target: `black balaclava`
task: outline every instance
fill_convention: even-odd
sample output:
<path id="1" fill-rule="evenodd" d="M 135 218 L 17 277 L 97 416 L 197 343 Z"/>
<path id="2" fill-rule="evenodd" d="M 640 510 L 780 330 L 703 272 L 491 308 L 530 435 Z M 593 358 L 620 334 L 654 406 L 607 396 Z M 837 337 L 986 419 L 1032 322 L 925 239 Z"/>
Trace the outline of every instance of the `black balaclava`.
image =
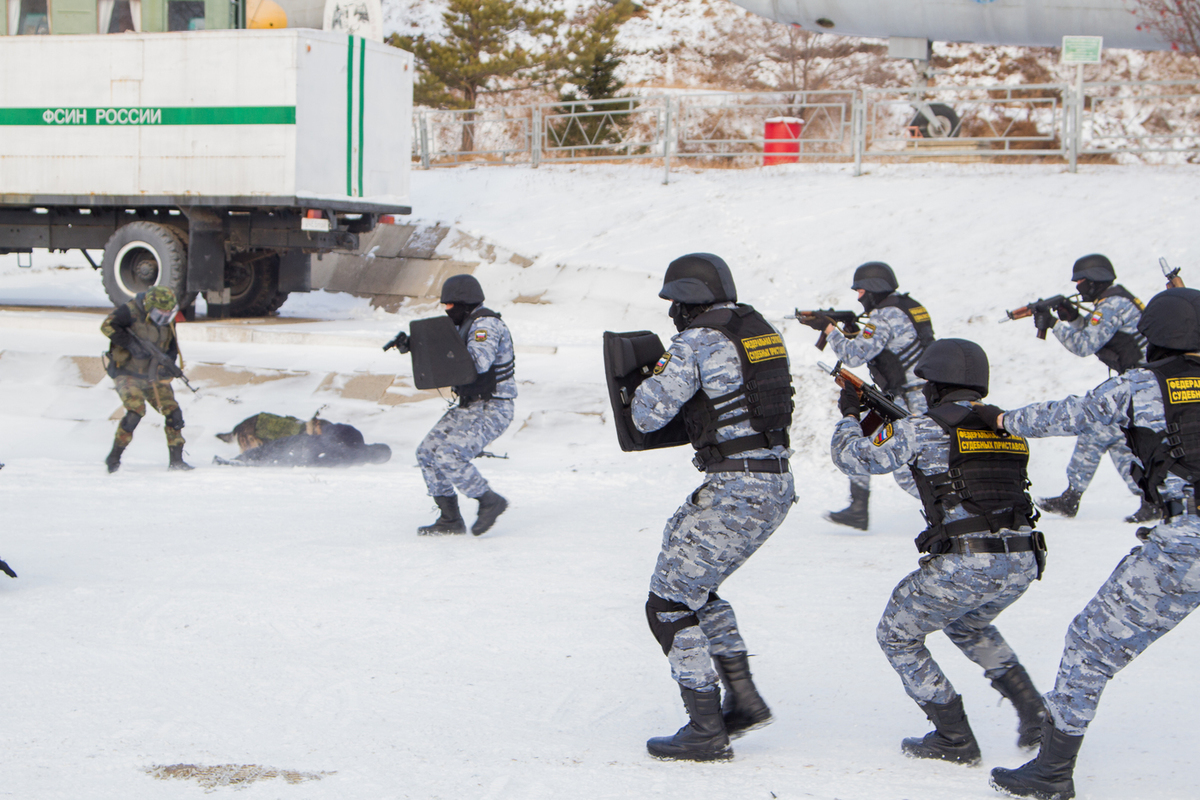
<path id="1" fill-rule="evenodd" d="M 701 314 L 708 309 L 710 305 L 685 304 L 678 301 L 673 301 L 669 308 L 669 314 L 673 321 L 678 331 L 682 332 Z"/>
<path id="2" fill-rule="evenodd" d="M 868 313 L 878 306 L 878 304 L 894 292 L 878 292 L 864 291 L 863 295 L 858 299 L 864 309 L 864 313 Z"/>
<path id="3" fill-rule="evenodd" d="M 461 326 L 469 314 L 478 308 L 479 304 L 453 303 L 446 309 L 446 313 L 451 319 L 456 326 Z"/>
<path id="4" fill-rule="evenodd" d="M 976 388 L 927 381 L 922 388 L 922 392 L 930 408 L 933 408 L 945 402 L 962 400 L 973 401 L 981 399 L 982 395 Z"/>
<path id="5" fill-rule="evenodd" d="M 1086 278 L 1076 283 L 1081 299 L 1086 302 L 1095 302 L 1103 292 L 1113 285 L 1113 281 L 1097 281 Z"/>
<path id="6" fill-rule="evenodd" d="M 1184 355 L 1187 351 L 1162 347 L 1148 342 L 1146 350 L 1146 358 L 1147 362 L 1155 362 Z"/>

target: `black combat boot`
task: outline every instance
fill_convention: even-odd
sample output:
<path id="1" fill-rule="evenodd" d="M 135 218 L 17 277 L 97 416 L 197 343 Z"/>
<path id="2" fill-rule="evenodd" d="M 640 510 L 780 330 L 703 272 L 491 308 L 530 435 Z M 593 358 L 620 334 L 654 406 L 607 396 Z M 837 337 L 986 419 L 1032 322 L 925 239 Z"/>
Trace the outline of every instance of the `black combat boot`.
<path id="1" fill-rule="evenodd" d="M 902 750 L 908 757 L 938 759 L 973 766 L 981 761 L 981 753 L 964 711 L 960 694 L 947 704 L 925 703 L 919 704 L 936 728 L 922 738 L 905 738 L 902 742 Z"/>
<path id="2" fill-rule="evenodd" d="M 195 468 L 184 461 L 182 453 L 183 449 L 182 445 L 168 447 L 170 459 L 168 466 L 169 470 L 182 471 L 188 471 Z"/>
<path id="3" fill-rule="evenodd" d="M 442 535 L 465 534 L 466 530 L 465 522 L 462 517 L 459 507 L 457 494 L 449 496 L 437 496 L 433 498 L 441 512 L 440 516 L 432 524 L 418 527 L 418 535 Z"/>
<path id="4" fill-rule="evenodd" d="M 115 473 L 120 467 L 121 457 L 125 447 L 114 441 L 113 447 L 105 460 L 108 473 Z"/>
<path id="5" fill-rule="evenodd" d="M 869 521 L 868 511 L 869 489 L 852 483 L 851 487 L 851 501 L 848 507 L 840 511 L 826 513 L 826 518 L 833 522 L 860 530 L 867 530 Z"/>
<path id="6" fill-rule="evenodd" d="M 1044 510 L 1072 519 L 1077 513 L 1082 493 L 1069 486 L 1060 497 L 1044 498 L 1039 499 L 1039 506 Z"/>
<path id="7" fill-rule="evenodd" d="M 711 691 L 700 692 L 680 686 L 681 694 L 690 719 L 689 724 L 684 726 L 674 736 L 653 738 L 647 741 L 648 752 L 656 758 L 675 760 L 708 761 L 732 759 L 733 754 L 722 717 L 720 689 L 716 687 Z"/>
<path id="8" fill-rule="evenodd" d="M 1043 726 L 1041 748 L 1037 757 L 1033 760 L 1016 769 L 994 768 L 991 773 L 991 787 L 1018 797 L 1031 797 L 1040 800 L 1070 800 L 1075 797 L 1073 774 L 1077 756 L 1084 737 L 1080 735 L 1069 735 L 1055 728 L 1051 719 L 1047 718 Z"/>
<path id="9" fill-rule="evenodd" d="M 471 529 L 473 535 L 478 536 L 484 533 L 492 527 L 500 515 L 505 511 L 508 506 L 506 499 L 489 489 L 486 493 L 478 498 L 479 506 L 476 520 Z"/>
<path id="10" fill-rule="evenodd" d="M 1018 716 L 1018 735 L 1017 746 L 1024 748 L 1031 748 L 1037 746 L 1041 740 L 1042 725 L 1046 717 L 1045 707 L 1041 698 L 1024 667 L 1019 664 L 991 683 L 996 690 L 1013 704 Z"/>
<path id="11" fill-rule="evenodd" d="M 764 727 L 772 722 L 772 714 L 755 687 L 749 668 L 747 653 L 733 655 L 715 656 L 714 660 L 725 691 L 725 699 L 722 707 L 723 719 L 726 731 L 730 738 L 736 738 L 749 731 Z"/>
<path id="12" fill-rule="evenodd" d="M 1125 518 L 1125 522 L 1130 523 L 1142 523 L 1152 521 L 1161 518 L 1162 514 L 1161 508 L 1153 504 L 1149 503 L 1143 498 L 1139 507 L 1135 512 Z"/>

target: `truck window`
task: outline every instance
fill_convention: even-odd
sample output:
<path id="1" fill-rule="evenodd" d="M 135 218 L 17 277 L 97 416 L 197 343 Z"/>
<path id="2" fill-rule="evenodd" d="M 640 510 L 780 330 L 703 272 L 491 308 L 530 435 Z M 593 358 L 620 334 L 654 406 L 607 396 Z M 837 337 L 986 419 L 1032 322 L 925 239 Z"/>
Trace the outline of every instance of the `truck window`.
<path id="1" fill-rule="evenodd" d="M 50 34 L 50 21 L 48 11 L 48 0 L 10 0 L 19 4 L 17 24 L 14 33 L 18 35 Z"/>
<path id="2" fill-rule="evenodd" d="M 205 29 L 205 5 L 204 0 L 168 0 L 168 31 L 188 31 Z"/>
<path id="3" fill-rule="evenodd" d="M 129 31 L 137 31 L 139 27 L 135 21 L 134 10 L 140 11 L 140 7 L 135 10 L 130 0 L 98 0 L 98 25 L 100 33 L 123 33 Z M 141 4 L 137 0 L 133 0 L 133 3 Z"/>

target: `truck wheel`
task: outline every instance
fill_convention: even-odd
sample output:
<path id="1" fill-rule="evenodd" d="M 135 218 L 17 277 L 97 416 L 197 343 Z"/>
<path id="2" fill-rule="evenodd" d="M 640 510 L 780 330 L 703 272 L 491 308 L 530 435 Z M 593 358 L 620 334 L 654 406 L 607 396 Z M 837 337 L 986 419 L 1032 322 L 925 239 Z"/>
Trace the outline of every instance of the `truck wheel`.
<path id="1" fill-rule="evenodd" d="M 960 120 L 957 114 L 949 105 L 934 103 L 929 107 L 934 116 L 932 124 L 919 110 L 910 123 L 910 127 L 917 128 L 924 138 L 943 138 L 956 137 L 960 135 Z"/>
<path id="2" fill-rule="evenodd" d="M 278 271 L 279 257 L 275 253 L 242 260 L 230 261 L 226 266 L 226 284 L 230 291 L 230 314 L 234 317 L 244 317 L 267 316 L 273 313 L 281 306 L 288 294 L 278 292 Z"/>
<path id="3" fill-rule="evenodd" d="M 116 230 L 106 243 L 102 265 L 103 284 L 110 301 L 119 306 L 156 285 L 166 286 L 174 291 L 182 306 L 185 302 L 187 253 L 183 239 L 174 229 L 158 223 L 143 221 L 127 223 Z"/>

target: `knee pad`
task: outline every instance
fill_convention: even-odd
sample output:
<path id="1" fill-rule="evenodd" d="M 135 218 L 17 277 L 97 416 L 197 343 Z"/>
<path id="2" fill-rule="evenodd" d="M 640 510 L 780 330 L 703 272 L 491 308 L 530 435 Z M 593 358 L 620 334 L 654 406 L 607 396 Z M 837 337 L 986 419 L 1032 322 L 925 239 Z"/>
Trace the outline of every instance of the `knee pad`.
<path id="1" fill-rule="evenodd" d="M 139 415 L 132 411 L 127 411 L 120 423 L 120 427 L 125 431 L 132 434 L 140 422 L 142 417 Z"/>
<path id="2" fill-rule="evenodd" d="M 172 429 L 179 430 L 183 429 L 185 424 L 183 418 L 181 410 L 177 407 L 170 412 L 165 418 L 166 425 Z"/>
<path id="3" fill-rule="evenodd" d="M 669 653 L 676 634 L 685 628 L 699 625 L 699 621 L 694 611 L 684 604 L 668 600 L 650 592 L 646 605 L 647 620 L 652 633 L 662 648 L 665 655 Z M 682 617 L 673 621 L 660 621 L 658 614 L 667 612 L 686 613 Z"/>

